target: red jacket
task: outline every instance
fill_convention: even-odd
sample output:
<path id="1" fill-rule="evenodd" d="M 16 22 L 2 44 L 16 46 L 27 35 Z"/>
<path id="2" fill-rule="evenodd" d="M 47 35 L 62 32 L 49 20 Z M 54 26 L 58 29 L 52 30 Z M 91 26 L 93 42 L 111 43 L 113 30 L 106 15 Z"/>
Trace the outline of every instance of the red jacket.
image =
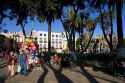
<path id="1" fill-rule="evenodd" d="M 54 56 L 53 61 L 55 62 L 59 62 L 59 60 L 58 56 Z"/>

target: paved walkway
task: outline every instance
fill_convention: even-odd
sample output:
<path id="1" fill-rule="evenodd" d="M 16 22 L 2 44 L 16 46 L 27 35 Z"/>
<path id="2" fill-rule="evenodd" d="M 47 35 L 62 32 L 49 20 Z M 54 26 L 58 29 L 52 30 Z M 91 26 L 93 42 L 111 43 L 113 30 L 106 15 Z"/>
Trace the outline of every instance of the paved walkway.
<path id="1" fill-rule="evenodd" d="M 86 67 L 83 69 L 83 67 L 79 67 L 67 68 L 62 69 L 57 66 L 58 67 L 53 67 L 46 65 L 43 67 L 43 70 L 35 70 L 31 72 L 31 73 L 27 75 L 26 79 L 24 79 L 24 77 L 19 74 L 18 74 L 13 77 L 7 78 L 6 77 L 7 68 L 5 64 L 2 64 L 2 62 L 0 62 L 0 83 L 125 83 L 125 81 L 122 80 L 109 75 L 104 73 L 100 71 L 93 71 L 92 68 Z"/>

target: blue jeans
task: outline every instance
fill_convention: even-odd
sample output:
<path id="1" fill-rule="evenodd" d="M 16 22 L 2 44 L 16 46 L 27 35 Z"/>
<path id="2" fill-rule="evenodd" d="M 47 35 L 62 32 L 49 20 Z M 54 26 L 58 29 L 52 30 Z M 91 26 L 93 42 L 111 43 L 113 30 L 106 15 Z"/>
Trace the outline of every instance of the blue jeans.
<path id="1" fill-rule="evenodd" d="M 26 76 L 26 74 L 27 68 L 26 63 L 23 62 L 20 64 L 21 68 L 21 73 L 25 74 L 23 75 Z"/>

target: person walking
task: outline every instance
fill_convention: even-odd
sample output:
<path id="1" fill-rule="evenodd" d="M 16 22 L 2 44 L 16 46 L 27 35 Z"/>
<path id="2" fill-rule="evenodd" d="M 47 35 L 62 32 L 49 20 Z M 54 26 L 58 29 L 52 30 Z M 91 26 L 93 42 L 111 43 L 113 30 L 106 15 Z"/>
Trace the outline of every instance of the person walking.
<path id="1" fill-rule="evenodd" d="M 14 56 L 13 52 L 10 52 L 9 54 L 9 52 L 5 55 L 7 56 L 7 60 L 8 72 L 8 76 L 14 76 L 14 67 L 15 63 L 14 65 L 15 60 L 14 62 Z"/>
<path id="2" fill-rule="evenodd" d="M 20 52 L 19 60 L 21 68 L 21 72 L 20 73 L 24 75 L 24 79 L 25 78 L 27 69 L 27 67 L 26 63 L 27 57 L 24 50 L 21 51 L 23 52 Z"/>

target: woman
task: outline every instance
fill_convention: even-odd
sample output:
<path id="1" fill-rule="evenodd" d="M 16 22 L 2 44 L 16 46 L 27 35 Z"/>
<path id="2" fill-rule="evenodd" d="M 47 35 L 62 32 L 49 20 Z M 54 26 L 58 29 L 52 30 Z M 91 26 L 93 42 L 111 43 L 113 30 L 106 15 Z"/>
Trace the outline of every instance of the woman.
<path id="1" fill-rule="evenodd" d="M 7 62 L 8 70 L 8 76 L 14 76 L 14 56 L 13 52 L 11 52 L 7 54 L 7 58 L 8 58 Z"/>

